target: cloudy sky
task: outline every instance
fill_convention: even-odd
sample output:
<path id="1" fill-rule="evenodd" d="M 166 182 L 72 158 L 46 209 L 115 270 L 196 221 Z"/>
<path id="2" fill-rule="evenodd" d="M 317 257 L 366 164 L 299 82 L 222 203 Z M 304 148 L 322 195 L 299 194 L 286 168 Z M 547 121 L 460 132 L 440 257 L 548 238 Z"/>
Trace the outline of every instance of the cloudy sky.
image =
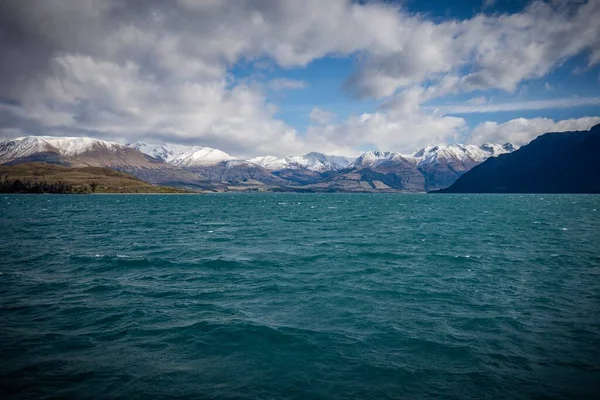
<path id="1" fill-rule="evenodd" d="M 553 1 L 488 0 L 482 1 L 435 0 L 377 1 L 323 0 L 0 0 L 0 138 L 29 135 L 90 136 L 117 141 L 171 142 L 215 147 L 239 156 L 298 154 L 316 150 L 332 154 L 353 155 L 366 149 L 409 151 L 428 144 L 502 142 L 521 144 L 546 131 L 586 129 L 600 122 L 600 1 L 557 0 Z"/>

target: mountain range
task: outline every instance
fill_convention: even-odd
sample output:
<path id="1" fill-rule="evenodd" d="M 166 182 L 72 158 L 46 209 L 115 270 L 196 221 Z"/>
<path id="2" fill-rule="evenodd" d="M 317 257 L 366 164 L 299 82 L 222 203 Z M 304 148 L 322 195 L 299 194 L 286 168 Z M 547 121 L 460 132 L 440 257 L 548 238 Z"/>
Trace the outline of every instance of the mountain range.
<path id="1" fill-rule="evenodd" d="M 597 153 L 600 146 L 600 125 L 596 125 L 588 131 L 554 132 L 541 135 L 528 144 L 511 153 L 488 159 L 461 176 L 449 187 L 438 191 L 444 193 L 600 193 L 600 158 Z"/>
<path id="2" fill-rule="evenodd" d="M 126 145 L 92 138 L 75 137 L 28 136 L 0 142 L 0 164 L 17 164 L 29 162 L 42 162 L 72 166 L 85 166 L 106 167 L 131 174 L 149 183 L 199 190 L 324 191 L 348 191 L 369 192 L 388 191 L 423 192 L 448 187 L 460 176 L 488 158 L 513 152 L 515 148 L 512 144 L 454 145 L 426 147 L 408 154 L 389 152 L 367 151 L 355 159 L 313 152 L 298 156 L 262 156 L 246 160 L 237 158 L 217 149 L 199 146 L 188 146 L 168 143 L 157 145 L 139 142 Z"/>
<path id="3" fill-rule="evenodd" d="M 91 138 L 79 137 L 29 136 L 0 142 L 0 164 L 10 165 L 31 162 L 41 162 L 78 167 L 90 166 L 95 167 L 105 167 L 133 175 L 149 183 L 179 187 L 202 188 L 202 182 L 197 175 L 147 155 L 133 148 L 120 144 Z"/>
<path id="4" fill-rule="evenodd" d="M 420 192 L 447 187 L 461 175 L 487 158 L 515 151 L 513 144 L 456 145 L 426 147 L 406 155 L 393 152 L 368 151 L 355 159 L 312 152 L 299 156 L 262 156 L 245 160 L 237 159 L 222 151 L 205 147 L 173 145 L 169 144 L 154 145 L 138 142 L 129 146 L 173 165 L 180 166 L 215 182 L 243 183 L 259 182 L 280 187 L 276 189 L 318 191 L 407 191 Z"/>

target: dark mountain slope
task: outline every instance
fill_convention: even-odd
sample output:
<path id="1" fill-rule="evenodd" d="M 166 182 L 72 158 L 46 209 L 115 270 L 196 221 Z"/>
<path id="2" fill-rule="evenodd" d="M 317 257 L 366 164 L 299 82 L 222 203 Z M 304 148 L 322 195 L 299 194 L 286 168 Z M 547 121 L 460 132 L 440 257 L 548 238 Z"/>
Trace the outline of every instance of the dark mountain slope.
<path id="1" fill-rule="evenodd" d="M 540 136 L 527 145 L 512 153 L 489 159 L 467 172 L 448 188 L 436 192 L 441 193 L 600 193 L 600 125 L 596 125 L 588 131 L 549 133 Z"/>

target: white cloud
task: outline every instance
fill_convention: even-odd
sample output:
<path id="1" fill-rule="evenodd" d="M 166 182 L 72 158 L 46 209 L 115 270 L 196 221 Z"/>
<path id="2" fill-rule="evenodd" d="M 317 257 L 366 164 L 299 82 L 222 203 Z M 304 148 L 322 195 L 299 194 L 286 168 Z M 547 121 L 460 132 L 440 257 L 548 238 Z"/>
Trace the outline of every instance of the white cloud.
<path id="1" fill-rule="evenodd" d="M 548 132 L 559 132 L 583 130 L 588 130 L 595 125 L 600 123 L 600 117 L 582 117 L 584 118 L 570 119 L 556 121 L 546 118 L 538 118 L 530 119 L 520 118 L 511 120 L 501 124 L 494 122 L 486 122 L 478 125 L 471 133 L 469 139 L 469 143 L 480 144 L 487 142 L 498 143 L 510 142 L 517 145 L 522 145 L 527 143 L 541 134 Z"/>
<path id="2" fill-rule="evenodd" d="M 438 116 L 429 114 L 406 114 L 384 113 L 367 113 L 349 118 L 339 124 L 313 126 L 309 127 L 307 134 L 307 142 L 321 148 L 330 149 L 344 146 L 350 149 L 359 149 L 364 150 L 371 149 L 401 151 L 407 152 L 426 145 L 445 143 L 455 140 L 465 133 L 466 123 L 463 118 Z"/>
<path id="3" fill-rule="evenodd" d="M 477 96 L 479 97 L 474 97 L 466 101 L 467 104 L 477 106 L 483 105 L 487 103 L 488 102 L 486 98 L 483 96 Z"/>
<path id="4" fill-rule="evenodd" d="M 460 104 L 440 106 L 429 106 L 424 108 L 428 110 L 443 114 L 462 114 L 487 113 L 513 111 L 538 110 L 547 109 L 560 109 L 600 105 L 600 97 L 574 97 L 570 98 L 562 98 L 542 100 L 517 101 L 513 102 L 497 103 L 487 103 L 483 102 L 479 104 L 474 104 L 471 100 L 464 104 Z"/>
<path id="5" fill-rule="evenodd" d="M 485 9 L 488 8 L 493 7 L 496 2 L 496 0 L 484 0 L 483 4 L 483 8 Z"/>
<path id="6" fill-rule="evenodd" d="M 114 0 L 53 1 L 0 3 L 0 47 L 4 53 L 0 65 L 1 118 L 3 131 L 27 130 L 32 133 L 60 134 L 73 133 L 118 138 L 165 140 L 203 144 L 241 155 L 298 153 L 302 150 L 354 151 L 368 146 L 388 150 L 401 150 L 454 139 L 465 133 L 466 121 L 421 107 L 425 101 L 455 93 L 496 88 L 512 92 L 524 80 L 542 77 L 573 55 L 588 52 L 588 67 L 600 61 L 600 0 L 561 6 L 536 1 L 519 13 L 508 15 L 479 15 L 467 20 L 432 21 L 423 15 L 408 14 L 400 5 L 378 2 L 362 4 L 348 0 L 328 0 L 325 13 L 322 0 L 239 1 L 197 0 L 126 2 Z M 361 97 L 387 98 L 379 112 L 353 117 L 334 125 L 325 110 L 310 117 L 320 124 L 301 134 L 276 117 L 277 105 L 267 102 L 264 89 L 279 90 L 306 87 L 304 82 L 280 78 L 263 85 L 239 80 L 230 72 L 237 63 L 270 63 L 283 68 L 307 66 L 311 61 L 325 56 L 356 55 L 357 68 L 344 87 Z M 529 109 L 548 108 L 548 103 L 521 103 L 517 105 L 468 104 L 471 113 L 496 107 Z"/>
<path id="7" fill-rule="evenodd" d="M 255 152 L 292 151 L 298 147 L 296 132 L 281 121 L 274 118 L 273 109 L 266 101 L 262 92 L 242 83 L 229 88 L 226 79 L 202 82 L 174 81 L 167 87 L 152 77 L 143 77 L 138 66 L 132 62 L 121 65 L 105 61 L 97 62 L 89 56 L 77 55 L 66 55 L 55 58 L 56 73 L 44 81 L 44 90 L 25 100 L 29 118 L 37 120 L 52 132 L 63 132 L 67 130 L 90 132 L 96 135 L 133 139 L 147 137 L 163 140 L 186 142 L 206 143 L 239 154 L 250 151 Z"/>
<path id="8" fill-rule="evenodd" d="M 545 118 L 517 118 L 501 124 L 491 121 L 479 124 L 472 130 L 468 129 L 466 121 L 462 118 L 432 114 L 404 114 L 375 112 L 351 117 L 338 124 L 316 125 L 310 126 L 302 143 L 304 149 L 316 149 L 333 154 L 355 155 L 361 151 L 370 150 L 394 151 L 407 153 L 425 146 L 457 142 L 479 145 L 488 142 L 502 144 L 508 142 L 518 145 L 524 145 L 544 132 L 557 132 L 587 130 L 600 122 L 600 117 L 588 117 L 556 121 Z"/>
<path id="9" fill-rule="evenodd" d="M 323 110 L 319 108 L 312 108 L 314 109 L 310 112 L 309 117 L 311 121 L 320 124 L 327 124 L 332 121 L 335 117 L 335 114 L 331 112 Z"/>
<path id="10" fill-rule="evenodd" d="M 589 51 L 588 66 L 595 65 L 600 61 L 600 27 L 595 23 L 600 17 L 600 1 L 592 0 L 584 4 L 574 3 L 560 7 L 539 1 L 534 2 L 522 12 L 510 15 L 478 15 L 470 19 L 461 21 L 448 21 L 437 24 L 401 13 L 397 15 L 397 21 L 386 34 L 397 39 L 397 49 L 380 50 L 377 41 L 368 52 L 360 69 L 348 82 L 348 87 L 360 96 L 386 97 L 391 95 L 399 89 L 427 81 L 427 87 L 438 84 L 448 75 L 455 75 L 467 66 L 470 72 L 461 74 L 455 82 L 453 92 L 480 90 L 494 88 L 513 92 L 523 80 L 543 77 L 553 68 L 559 65 L 566 59 L 582 52 Z"/>

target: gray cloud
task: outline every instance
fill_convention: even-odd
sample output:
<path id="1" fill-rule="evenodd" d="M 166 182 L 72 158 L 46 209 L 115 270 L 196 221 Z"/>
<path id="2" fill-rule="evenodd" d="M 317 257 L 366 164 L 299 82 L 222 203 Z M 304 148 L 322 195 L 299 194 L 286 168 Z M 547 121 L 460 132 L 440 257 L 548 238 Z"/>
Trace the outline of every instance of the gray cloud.
<path id="1" fill-rule="evenodd" d="M 475 144 L 481 144 L 487 142 L 500 142 L 507 141 L 517 145 L 521 145 L 526 144 L 542 133 L 551 132 L 562 132 L 569 131 L 588 130 L 595 125 L 600 123 L 600 117 L 581 117 L 583 118 L 569 119 L 560 121 L 556 121 L 546 118 L 536 118 L 532 119 L 518 118 L 500 124 L 495 122 L 487 122 L 479 124 L 470 134 L 469 141 Z"/>
<path id="2" fill-rule="evenodd" d="M 550 4 L 539 1 L 534 2 L 521 13 L 510 15 L 478 15 L 471 19 L 462 21 L 449 21 L 438 24 L 399 14 L 397 22 L 387 34 L 398 40 L 398 49 L 385 52 L 375 50 L 366 56 L 357 72 L 347 80 L 347 88 L 357 95 L 363 97 L 383 97 L 392 95 L 399 89 L 426 81 L 428 87 L 437 84 L 449 75 L 458 75 L 466 67 L 471 71 L 460 76 L 453 86 L 452 91 L 471 91 L 495 88 L 512 92 L 522 80 L 545 76 L 550 70 L 576 54 L 588 52 L 588 65 L 596 65 L 600 60 L 600 26 L 596 23 L 600 18 L 600 1 L 592 0 L 585 3 L 572 3 Z"/>
<path id="3" fill-rule="evenodd" d="M 314 122 L 318 124 L 326 124 L 330 123 L 335 117 L 335 114 L 331 112 L 315 107 L 317 108 L 313 108 L 309 114 L 309 119 L 310 117 L 311 122 Z"/>
<path id="4" fill-rule="evenodd" d="M 522 80 L 543 76 L 566 59 L 584 51 L 589 53 L 589 66 L 600 62 L 600 3 L 596 0 L 583 4 L 557 6 L 536 2 L 517 15 L 479 15 L 469 20 L 438 23 L 405 12 L 400 6 L 381 3 L 358 4 L 345 0 L 328 0 L 326 12 L 322 0 L 237 0 L 193 0 L 163 1 L 71 0 L 18 1 L 0 0 L 0 135 L 9 136 L 28 133 L 93 135 L 104 138 L 134 140 L 165 140 L 210 145 L 236 154 L 295 153 L 316 148 L 333 152 L 352 151 L 365 146 L 415 147 L 430 140 L 449 140 L 465 130 L 464 120 L 427 112 L 419 106 L 426 100 L 455 92 L 496 88 L 512 91 Z M 393 97 L 380 112 L 351 118 L 336 125 L 312 127 L 301 135 L 276 117 L 277 106 L 267 102 L 264 85 L 238 80 L 228 72 L 238 61 L 268 61 L 282 67 L 304 66 L 322 56 L 357 54 L 356 72 L 347 80 L 346 88 L 359 97 Z M 301 82 L 276 80 L 270 83 L 271 89 L 301 87 Z"/>
<path id="5" fill-rule="evenodd" d="M 559 109 L 600 105 L 600 97 L 583 97 L 561 98 L 542 100 L 519 101 L 499 103 L 487 103 L 485 98 L 479 97 L 471 100 L 468 104 L 459 104 L 444 106 L 429 106 L 424 108 L 431 111 L 443 114 L 462 114 L 487 113 L 526 110 Z"/>

